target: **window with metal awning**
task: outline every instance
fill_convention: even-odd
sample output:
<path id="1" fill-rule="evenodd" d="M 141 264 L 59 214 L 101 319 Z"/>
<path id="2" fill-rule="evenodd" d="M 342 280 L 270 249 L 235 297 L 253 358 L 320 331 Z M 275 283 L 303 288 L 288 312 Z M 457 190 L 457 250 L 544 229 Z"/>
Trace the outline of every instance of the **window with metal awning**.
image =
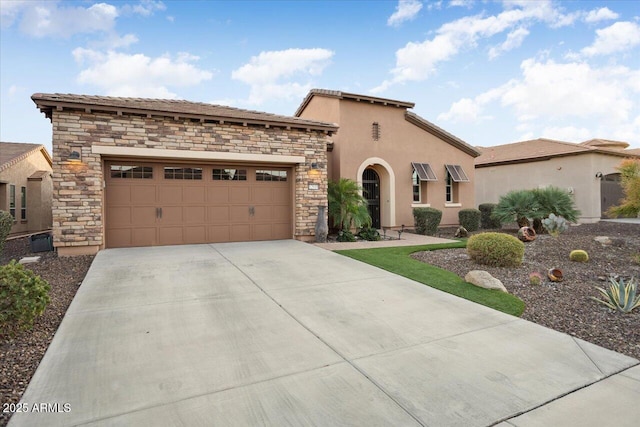
<path id="1" fill-rule="evenodd" d="M 412 166 L 417 174 L 418 179 L 421 181 L 437 181 L 437 178 L 431 167 L 428 163 L 422 163 L 412 162 Z"/>
<path id="2" fill-rule="evenodd" d="M 461 166 L 459 165 L 450 165 L 448 164 L 444 166 L 454 182 L 468 182 L 470 181 L 468 177 Z"/>

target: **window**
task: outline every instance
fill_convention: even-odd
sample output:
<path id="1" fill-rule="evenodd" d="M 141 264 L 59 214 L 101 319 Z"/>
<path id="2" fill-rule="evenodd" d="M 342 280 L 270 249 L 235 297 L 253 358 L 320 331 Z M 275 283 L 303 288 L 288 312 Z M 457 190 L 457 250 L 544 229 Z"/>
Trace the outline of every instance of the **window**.
<path id="1" fill-rule="evenodd" d="M 256 181 L 287 181 L 287 171 L 269 170 L 256 170 Z"/>
<path id="2" fill-rule="evenodd" d="M 141 166 L 119 165 L 111 165 L 110 168 L 111 178 L 149 179 L 153 178 L 153 168 L 150 166 Z"/>
<path id="3" fill-rule="evenodd" d="M 164 167 L 164 179 L 181 180 L 202 180 L 202 168 L 194 168 L 172 167 Z"/>
<path id="4" fill-rule="evenodd" d="M 21 187 L 21 220 L 25 221 L 27 218 L 26 213 L 27 215 L 26 196 L 26 187 Z"/>
<path id="5" fill-rule="evenodd" d="M 9 212 L 14 219 L 15 221 L 16 215 L 16 191 L 15 185 L 11 184 L 9 188 L 10 189 L 9 196 Z"/>
<path id="6" fill-rule="evenodd" d="M 461 182 L 468 182 L 470 181 L 468 177 L 460 165 L 445 165 L 446 173 L 446 186 L 445 184 L 446 197 L 445 201 L 448 203 L 458 203 L 458 184 Z"/>
<path id="7" fill-rule="evenodd" d="M 421 182 L 419 178 L 418 174 L 414 168 L 412 176 L 413 188 L 413 202 L 419 203 L 421 200 Z"/>
<path id="8" fill-rule="evenodd" d="M 247 170 L 229 169 L 213 169 L 212 176 L 212 180 L 220 180 L 243 181 L 247 181 Z"/>
<path id="9" fill-rule="evenodd" d="M 451 176 L 454 182 L 469 182 L 469 180 L 466 174 L 460 165 L 445 165 L 445 167 L 447 171 Z"/>
<path id="10" fill-rule="evenodd" d="M 447 169 L 446 175 L 445 190 L 446 195 L 445 202 L 449 203 L 453 203 L 454 202 L 453 195 L 453 186 L 454 182 L 451 175 Z"/>

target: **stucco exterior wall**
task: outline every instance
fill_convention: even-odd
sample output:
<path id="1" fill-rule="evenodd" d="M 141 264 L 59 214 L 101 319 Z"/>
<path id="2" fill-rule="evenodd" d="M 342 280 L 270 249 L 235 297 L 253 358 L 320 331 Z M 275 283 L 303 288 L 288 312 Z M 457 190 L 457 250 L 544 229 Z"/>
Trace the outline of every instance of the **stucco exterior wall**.
<path id="1" fill-rule="evenodd" d="M 36 151 L 17 163 L 0 172 L 0 182 L 4 183 L 1 198 L 0 208 L 9 212 L 9 185 L 15 185 L 16 218 L 10 234 L 27 233 L 41 231 L 51 228 L 52 222 L 51 208 L 52 188 L 51 166 L 40 151 Z M 22 186 L 26 188 L 27 209 L 26 214 L 26 220 L 21 220 L 21 210 L 22 206 L 21 193 Z M 29 181 L 28 178 L 38 171 L 47 171 L 40 181 Z"/>
<path id="2" fill-rule="evenodd" d="M 413 207 L 429 206 L 441 210 L 443 214 L 441 225 L 458 225 L 458 210 L 465 208 L 475 208 L 474 175 L 474 157 L 462 151 L 405 119 L 405 108 L 352 100 L 314 96 L 300 116 L 304 118 L 326 121 L 335 120 L 335 112 L 339 110 L 339 130 L 333 137 L 334 149 L 330 156 L 334 179 L 341 177 L 361 181 L 361 170 L 369 165 L 379 173 L 381 180 L 381 225 L 391 227 L 414 226 Z M 422 182 L 422 199 L 420 203 L 413 203 L 412 168 L 411 162 L 429 163 L 438 178 L 436 182 Z M 445 203 L 445 164 L 461 165 L 471 181 L 457 183 L 457 203 Z M 372 126 L 374 122 L 379 123 L 380 137 L 376 142 L 372 135 Z M 392 180 L 395 184 L 390 188 Z"/>
<path id="3" fill-rule="evenodd" d="M 579 222 L 587 223 L 596 222 L 601 219 L 601 203 L 600 182 L 595 173 L 600 172 L 604 175 L 618 172 L 614 169 L 621 163 L 623 157 L 594 153 L 581 154 L 563 157 L 557 157 L 542 161 L 486 167 L 480 167 L 476 169 L 476 202 L 481 203 L 497 203 L 501 195 L 513 190 L 528 189 L 549 186 L 555 186 L 572 192 L 576 206 L 581 212 Z"/>
<path id="4" fill-rule="evenodd" d="M 163 117 L 148 117 L 140 115 L 90 112 L 66 110 L 53 110 L 53 223 L 54 245 L 70 254 L 95 252 L 104 246 L 104 209 L 103 158 L 92 151 L 92 146 L 102 146 L 182 150 L 196 152 L 214 152 L 292 156 L 302 156 L 307 160 L 303 163 L 295 165 L 294 237 L 305 240 L 314 234 L 318 206 L 327 204 L 326 187 L 320 185 L 318 190 L 310 189 L 308 184 L 326 182 L 326 168 L 311 171 L 311 163 L 326 164 L 326 145 L 329 137 L 321 131 L 307 131 L 259 126 L 210 123 L 184 119 L 177 120 Z M 82 162 L 74 162 L 67 160 L 71 149 L 81 150 Z"/>

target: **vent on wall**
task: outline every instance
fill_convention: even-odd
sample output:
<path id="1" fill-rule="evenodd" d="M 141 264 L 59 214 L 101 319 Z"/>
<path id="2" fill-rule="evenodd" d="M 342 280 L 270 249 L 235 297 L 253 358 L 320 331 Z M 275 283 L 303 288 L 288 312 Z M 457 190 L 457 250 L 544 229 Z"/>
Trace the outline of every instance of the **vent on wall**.
<path id="1" fill-rule="evenodd" d="M 372 127 L 372 137 L 374 141 L 378 141 L 380 138 L 380 126 L 378 122 L 373 122 Z"/>

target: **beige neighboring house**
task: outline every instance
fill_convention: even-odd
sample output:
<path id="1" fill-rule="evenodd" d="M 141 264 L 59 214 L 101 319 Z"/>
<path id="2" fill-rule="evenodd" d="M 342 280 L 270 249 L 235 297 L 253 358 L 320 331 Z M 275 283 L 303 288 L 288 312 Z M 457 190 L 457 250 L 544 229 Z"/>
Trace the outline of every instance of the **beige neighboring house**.
<path id="1" fill-rule="evenodd" d="M 50 229 L 52 225 L 52 159 L 44 146 L 37 144 L 0 142 L 0 210 L 7 211 L 15 218 L 10 234 L 20 234 L 33 233 Z"/>
<path id="2" fill-rule="evenodd" d="M 374 227 L 413 227 L 413 207 L 431 207 L 443 211 L 442 225 L 458 224 L 458 212 L 464 208 L 475 208 L 474 179 L 474 158 L 481 154 L 470 145 L 410 111 L 414 103 L 315 88 L 309 93 L 295 113 L 297 117 L 335 123 L 340 127 L 332 139 L 328 155 L 328 174 L 330 179 L 348 178 L 356 181 L 363 187 L 365 196 L 368 200 Z"/>
<path id="3" fill-rule="evenodd" d="M 589 140 L 578 144 L 541 138 L 492 147 L 480 148 L 482 155 L 476 159 L 475 165 L 476 171 L 476 202 L 481 203 L 497 203 L 501 196 L 512 190 L 527 189 L 554 186 L 567 190 L 573 196 L 576 206 L 581 212 L 579 222 L 589 223 L 599 221 L 609 207 L 618 203 L 623 196 L 619 174 L 615 169 L 625 157 L 640 158 L 640 149 L 627 150 L 629 143 L 599 139 Z"/>
<path id="4" fill-rule="evenodd" d="M 337 128 L 335 124 L 188 101 L 38 93 L 32 96 L 32 100 L 51 122 L 53 130 L 53 243 L 61 256 L 94 253 L 102 248 L 284 239 L 312 240 L 319 206 L 327 206 L 326 181 L 327 145 Z"/>

